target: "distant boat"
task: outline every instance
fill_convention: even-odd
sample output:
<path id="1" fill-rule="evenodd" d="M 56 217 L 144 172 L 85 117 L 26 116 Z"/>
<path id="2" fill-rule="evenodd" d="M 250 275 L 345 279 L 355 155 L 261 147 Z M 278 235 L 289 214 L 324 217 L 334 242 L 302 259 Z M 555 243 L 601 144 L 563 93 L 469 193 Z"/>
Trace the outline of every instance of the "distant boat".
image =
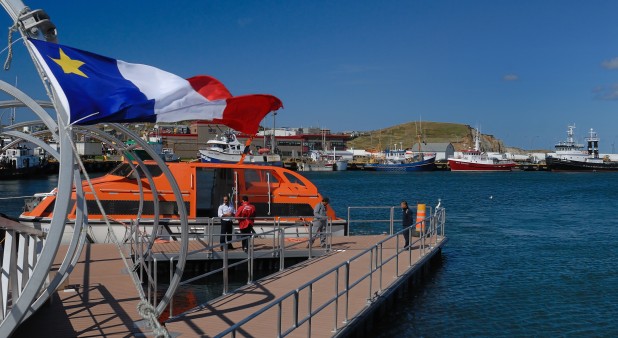
<path id="1" fill-rule="evenodd" d="M 415 171 L 432 171 L 437 168 L 435 163 L 436 157 L 436 153 L 426 153 L 421 150 L 422 127 L 417 130 L 417 135 L 419 147 L 417 154 L 409 150 L 404 150 L 401 141 L 399 150 L 395 144 L 393 149 L 388 149 L 382 153 L 378 154 L 373 161 L 364 165 L 364 170 L 387 171 L 404 171 L 408 172 Z"/>
<path id="2" fill-rule="evenodd" d="M 21 146 L 7 149 L 0 155 L 0 179 L 15 179 L 28 176 L 42 174 L 46 172 L 47 166 L 47 162 L 39 156 L 33 154 L 32 149 L 24 146 Z"/>
<path id="3" fill-rule="evenodd" d="M 207 148 L 199 150 L 199 160 L 203 163 L 238 163 L 245 151 L 245 145 L 238 141 L 235 134 L 231 132 L 226 132 L 221 137 L 217 136 L 213 139 L 207 141 Z M 270 154 L 270 149 L 266 148 L 260 148 L 257 155 L 250 153 L 246 153 L 243 163 L 261 165 L 284 166 L 279 154 Z"/>
<path id="4" fill-rule="evenodd" d="M 150 137 L 148 143 L 164 162 L 180 162 L 180 157 L 170 148 L 163 148 L 163 143 L 161 137 Z M 150 156 L 145 150 L 139 148 L 133 150 L 139 158 L 143 160 L 153 160 Z M 136 143 L 132 140 L 130 140 L 126 143 L 129 145 Z"/>
<path id="5" fill-rule="evenodd" d="M 417 154 L 413 154 L 412 152 L 401 149 L 395 149 L 393 150 L 388 150 L 376 156 L 376 162 L 372 163 L 368 163 L 364 165 L 364 170 L 387 171 L 432 171 L 436 169 L 435 161 L 436 155 L 435 153 L 424 153 L 420 152 Z"/>
<path id="6" fill-rule="evenodd" d="M 406 159 L 396 160 L 386 160 L 379 163 L 368 163 L 364 165 L 364 170 L 387 171 L 432 171 L 436 169 L 435 160 L 435 152 L 430 154 L 421 154 L 424 156 L 422 158 L 416 157 Z"/>
<path id="7" fill-rule="evenodd" d="M 480 137 L 478 129 L 475 135 L 475 145 L 473 149 L 469 149 L 462 151 L 462 156 L 448 159 L 448 163 L 451 171 L 484 171 L 488 172 L 493 171 L 510 171 L 517 165 L 512 161 L 490 157 L 485 153 L 480 150 Z"/>
<path id="8" fill-rule="evenodd" d="M 599 138 L 591 127 L 589 137 L 586 138 L 587 144 L 587 150 L 585 150 L 583 145 L 575 142 L 573 137 L 574 133 L 573 130 L 576 126 L 568 126 L 566 141 L 560 142 L 555 145 L 555 153 L 547 156 L 546 161 L 547 166 L 550 171 L 618 171 L 618 162 L 609 160 L 609 158 L 600 158 L 598 149 L 599 143 Z"/>
<path id="9" fill-rule="evenodd" d="M 298 164 L 297 171 L 346 171 L 348 166 L 348 160 L 345 159 L 333 149 L 332 154 L 326 151 L 316 150 L 311 150 L 308 157 Z"/>

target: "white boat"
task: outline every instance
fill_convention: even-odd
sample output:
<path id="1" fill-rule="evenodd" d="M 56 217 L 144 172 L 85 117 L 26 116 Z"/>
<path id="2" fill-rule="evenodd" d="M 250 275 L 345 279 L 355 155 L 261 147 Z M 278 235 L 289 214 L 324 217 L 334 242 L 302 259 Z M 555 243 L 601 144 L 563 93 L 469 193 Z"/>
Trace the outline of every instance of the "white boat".
<path id="1" fill-rule="evenodd" d="M 313 160 L 303 160 L 303 162 L 299 163 L 298 166 L 298 171 L 308 172 L 309 171 L 321 171 L 319 172 L 328 171 L 334 171 L 332 163 L 328 163 L 328 161 L 322 160 L 315 161 Z"/>
<path id="2" fill-rule="evenodd" d="M 347 169 L 348 164 L 348 160 L 344 158 L 341 154 L 337 154 L 336 148 L 334 146 L 333 149 L 332 157 L 329 155 L 327 155 L 328 159 L 326 164 L 327 166 L 331 166 L 333 171 L 346 171 Z"/>
<path id="3" fill-rule="evenodd" d="M 325 151 L 317 150 L 313 150 L 309 152 L 309 157 L 303 160 L 303 162 L 298 164 L 298 171 L 346 171 L 348 164 L 348 160 L 344 158 L 341 154 L 337 154 L 335 150 L 331 153 Z"/>
<path id="4" fill-rule="evenodd" d="M 33 175 L 44 173 L 46 168 L 46 161 L 42 160 L 40 156 L 34 154 L 31 148 L 23 146 L 18 146 L 18 147 L 6 149 L 0 156 L 0 179 L 13 179 Z"/>
<path id="5" fill-rule="evenodd" d="M 244 144 L 240 143 L 234 133 L 230 132 L 226 132 L 221 136 L 217 136 L 213 139 L 207 141 L 207 148 L 199 150 L 199 158 L 202 163 L 238 163 L 242 157 L 243 153 L 247 150 Z M 245 156 L 243 163 L 260 165 L 283 166 L 280 155 L 270 153 L 269 149 L 265 148 L 261 148 L 257 155 L 249 152 Z"/>

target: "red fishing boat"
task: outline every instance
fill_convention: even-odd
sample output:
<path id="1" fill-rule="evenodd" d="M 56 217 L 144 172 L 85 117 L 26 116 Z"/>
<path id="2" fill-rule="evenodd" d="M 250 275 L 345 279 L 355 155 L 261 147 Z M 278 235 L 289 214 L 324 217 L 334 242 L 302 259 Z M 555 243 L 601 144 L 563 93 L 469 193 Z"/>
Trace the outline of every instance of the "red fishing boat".
<path id="1" fill-rule="evenodd" d="M 462 151 L 462 156 L 448 159 L 449 166 L 451 171 L 511 171 L 516 165 L 514 162 L 509 160 L 490 157 L 485 153 L 480 150 L 480 138 L 478 130 L 475 135 L 475 148 Z"/>

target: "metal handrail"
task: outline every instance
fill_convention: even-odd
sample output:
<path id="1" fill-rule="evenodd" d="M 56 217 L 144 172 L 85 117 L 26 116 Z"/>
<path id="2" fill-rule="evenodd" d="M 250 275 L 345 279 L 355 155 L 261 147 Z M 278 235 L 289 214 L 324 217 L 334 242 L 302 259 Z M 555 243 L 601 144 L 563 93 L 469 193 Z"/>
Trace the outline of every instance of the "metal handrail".
<path id="1" fill-rule="evenodd" d="M 411 232 L 406 228 L 386 238 L 348 260 L 334 267 L 296 289 L 285 294 L 261 309 L 218 334 L 214 337 L 221 337 L 231 334 L 234 338 L 237 332 L 243 326 L 275 306 L 279 308 L 277 322 L 278 336 L 282 337 L 287 335 L 305 323 L 309 323 L 307 337 L 311 336 L 311 318 L 334 302 L 338 306 L 339 297 L 345 297 L 345 312 L 344 325 L 349 322 L 349 293 L 352 288 L 369 278 L 368 296 L 368 302 L 372 302 L 382 290 L 382 281 L 383 277 L 381 271 L 384 265 L 394 259 L 398 262 L 399 254 L 404 251 L 408 251 L 409 267 L 413 266 L 411 259 L 413 249 L 399 249 L 399 237 L 405 233 L 411 237 Z M 438 235 L 438 227 L 444 235 L 445 208 L 436 208 L 435 213 L 424 219 L 430 225 L 420 234 L 420 238 L 411 243 L 411 248 L 420 243 L 418 249 L 423 256 L 426 249 L 425 239 L 428 235 L 433 236 Z M 325 278 L 335 273 L 335 295 L 313 310 L 312 297 L 313 285 Z M 370 255 L 369 271 L 350 284 L 350 264 L 368 254 Z M 293 299 L 293 324 L 286 330 L 282 332 L 282 303 L 291 298 Z M 302 319 L 298 319 L 300 292 L 308 288 L 309 313 Z M 383 244 L 395 238 L 397 242 L 395 253 L 384 259 L 383 253 Z M 345 289 L 340 292 L 338 286 L 340 282 L 340 269 L 344 269 L 344 279 Z M 373 275 L 375 271 L 380 271 L 377 291 L 373 289 Z M 338 312 L 334 311 L 334 332 L 338 331 Z M 396 273 L 399 276 L 398 269 Z"/>
<path id="2" fill-rule="evenodd" d="M 254 263 L 255 259 L 270 256 L 279 258 L 279 269 L 284 270 L 285 249 L 301 243 L 295 243 L 285 246 L 286 229 L 292 226 L 282 227 L 278 216 L 275 220 L 275 228 L 269 231 L 251 234 L 233 234 L 231 235 L 239 237 L 223 243 L 214 243 L 215 237 L 229 235 L 214 233 L 212 229 L 215 222 L 219 221 L 223 218 L 235 220 L 243 218 L 227 217 L 215 217 L 210 219 L 202 234 L 192 234 L 192 238 L 205 240 L 206 246 L 202 248 L 188 252 L 187 258 L 200 253 L 213 253 L 218 248 L 222 248 L 223 254 L 223 263 L 222 267 L 188 279 L 180 282 L 179 287 L 222 272 L 223 284 L 223 296 L 229 292 L 229 282 L 228 273 L 229 269 L 247 263 L 248 275 L 247 285 L 253 281 Z M 249 237 L 249 247 L 247 257 L 230 264 L 228 253 L 228 244 L 237 243 L 244 240 L 246 236 Z M 273 239 L 272 250 L 262 251 L 264 250 L 256 251 L 254 243 L 255 237 L 270 237 L 271 235 Z M 324 235 L 326 236 L 326 251 L 330 250 L 332 246 L 332 219 L 328 218 Z M 157 280 L 147 273 L 146 288 L 157 290 Z M 313 237 L 313 227 L 309 223 L 307 231 L 308 239 Z M 172 270 L 177 257 L 173 256 L 169 258 L 170 270 Z M 173 309 L 173 299 L 169 305 L 169 317 L 174 316 Z M 308 258 L 313 257 L 312 246 L 308 247 Z M 155 259 L 153 263 L 156 272 L 158 263 Z M 298 228 L 307 224 L 299 224 Z M 272 217 L 263 217 L 261 218 L 272 219 Z M 201 235 L 206 238 L 200 238 Z M 156 305 L 156 296 L 154 305 Z M 297 238 L 298 234 L 293 237 Z"/>
<path id="3" fill-rule="evenodd" d="M 351 223 L 383 223 L 388 222 L 389 226 L 389 234 L 392 235 L 394 228 L 394 206 L 349 206 L 347 210 L 347 216 L 346 233 L 349 237 L 350 233 L 350 229 Z M 379 210 L 384 209 L 390 210 L 388 219 L 374 219 L 366 220 L 368 219 L 358 220 L 352 220 L 352 210 Z"/>

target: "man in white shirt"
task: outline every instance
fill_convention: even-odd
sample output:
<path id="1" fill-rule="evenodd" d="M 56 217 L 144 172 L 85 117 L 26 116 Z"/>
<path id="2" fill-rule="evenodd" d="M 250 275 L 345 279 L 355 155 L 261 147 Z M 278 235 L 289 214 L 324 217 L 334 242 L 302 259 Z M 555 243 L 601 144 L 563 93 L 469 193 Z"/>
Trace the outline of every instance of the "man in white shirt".
<path id="1" fill-rule="evenodd" d="M 221 219 L 221 230 L 220 243 L 223 244 L 232 240 L 233 226 L 233 220 L 229 217 L 234 217 L 235 211 L 233 204 L 229 202 L 229 197 L 224 195 L 223 199 L 223 203 L 219 206 L 218 211 L 218 215 Z M 233 250 L 234 248 L 232 244 L 228 242 L 228 250 Z M 223 250 L 223 246 L 220 246 L 221 250 Z"/>

